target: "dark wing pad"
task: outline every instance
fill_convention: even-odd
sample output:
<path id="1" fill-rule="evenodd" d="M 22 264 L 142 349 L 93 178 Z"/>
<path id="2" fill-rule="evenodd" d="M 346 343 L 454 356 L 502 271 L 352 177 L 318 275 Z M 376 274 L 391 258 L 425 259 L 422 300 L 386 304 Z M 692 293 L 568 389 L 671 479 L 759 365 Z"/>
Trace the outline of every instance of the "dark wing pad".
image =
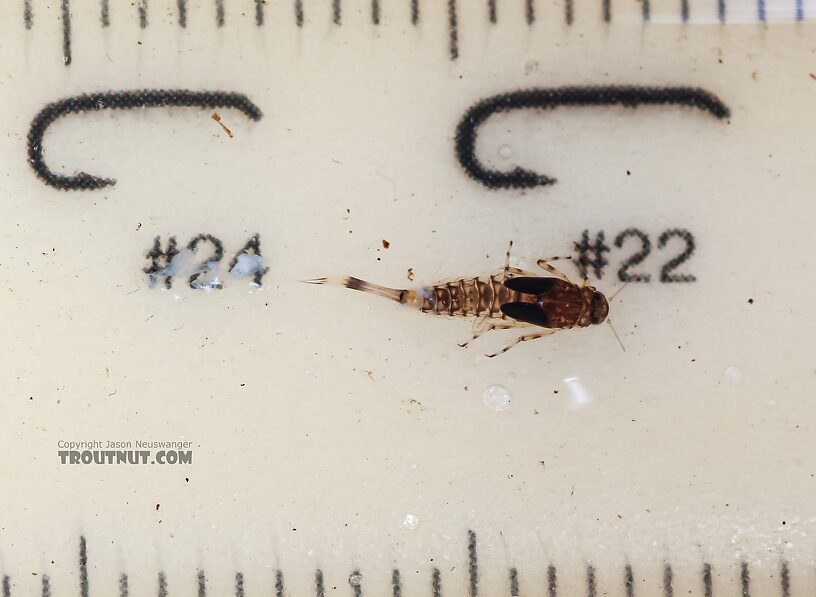
<path id="1" fill-rule="evenodd" d="M 511 290 L 527 294 L 540 295 L 551 291 L 557 287 L 562 281 L 553 277 L 514 277 L 505 280 L 504 285 Z"/>
<path id="2" fill-rule="evenodd" d="M 512 302 L 501 305 L 501 309 L 502 313 L 516 320 L 547 328 L 550 322 L 548 315 L 544 312 L 539 304 L 524 302 Z"/>

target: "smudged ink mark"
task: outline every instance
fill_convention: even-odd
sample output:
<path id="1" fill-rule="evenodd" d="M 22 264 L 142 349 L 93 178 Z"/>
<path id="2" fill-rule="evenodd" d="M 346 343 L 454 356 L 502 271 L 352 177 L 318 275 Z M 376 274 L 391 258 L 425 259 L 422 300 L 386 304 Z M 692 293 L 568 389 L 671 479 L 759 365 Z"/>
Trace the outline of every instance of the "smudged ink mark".
<path id="1" fill-rule="evenodd" d="M 225 23 L 225 11 L 224 4 L 223 0 L 216 0 L 216 23 L 218 27 L 223 27 Z"/>
<path id="2" fill-rule="evenodd" d="M 583 87 L 534 88 L 496 95 L 481 100 L 467 110 L 457 127 L 455 137 L 455 149 L 459 162 L 470 177 L 491 189 L 506 188 L 530 188 L 554 184 L 556 179 L 536 172 L 518 167 L 508 173 L 486 168 L 479 160 L 476 154 L 476 143 L 479 127 L 494 114 L 525 109 L 553 109 L 557 107 L 589 107 L 618 105 L 635 109 L 642 105 L 666 105 L 693 107 L 708 112 L 720 120 L 730 116 L 729 108 L 716 96 L 700 88 L 677 87 L 588 86 Z"/>
<path id="3" fill-rule="evenodd" d="M 549 565 L 547 569 L 547 597 L 557 597 L 557 573 L 556 569 L 553 565 Z"/>
<path id="4" fill-rule="evenodd" d="M 363 577 L 360 571 L 355 569 L 349 577 L 349 584 L 352 588 L 354 596 L 357 597 L 362 597 L 362 581 Z"/>
<path id="5" fill-rule="evenodd" d="M 449 40 L 449 54 L 451 60 L 456 60 L 459 54 L 458 43 L 457 1 L 455 0 L 448 0 L 448 18 Z"/>
<path id="6" fill-rule="evenodd" d="M 138 6 L 139 21 L 139 25 L 141 29 L 145 29 L 148 24 L 147 11 L 147 0 L 140 0 Z"/>
<path id="7" fill-rule="evenodd" d="M 478 593 L 479 572 L 478 569 L 477 542 L 476 533 L 470 529 L 468 532 L 468 561 L 469 583 L 469 597 L 477 597 Z"/>
<path id="8" fill-rule="evenodd" d="M 780 576 L 781 589 L 782 597 L 790 597 L 791 593 L 790 586 L 790 573 L 789 568 L 787 562 L 782 561 L 781 565 Z"/>
<path id="9" fill-rule="evenodd" d="M 71 114 L 108 109 L 128 109 L 162 107 L 198 107 L 207 109 L 226 108 L 233 108 L 240 111 L 253 121 L 262 119 L 262 111 L 246 96 L 240 93 L 216 91 L 163 90 L 136 90 L 134 91 L 114 91 L 74 96 L 47 105 L 33 118 L 28 136 L 28 159 L 37 176 L 47 185 L 63 190 L 92 190 L 114 185 L 115 179 L 96 176 L 83 172 L 68 176 L 55 173 L 47 165 L 44 158 L 43 138 L 49 126 L 61 117 Z"/>
<path id="10" fill-rule="evenodd" d="M 61 5 L 61 16 L 63 35 L 63 58 L 65 66 L 69 66 L 72 61 L 71 36 L 71 16 L 69 0 L 62 0 Z"/>
<path id="11" fill-rule="evenodd" d="M 26 29 L 31 30 L 33 23 L 33 14 L 32 9 L 31 0 L 24 0 L 24 24 Z"/>
<path id="12" fill-rule="evenodd" d="M 283 573 L 281 569 L 277 569 L 275 577 L 275 597 L 285 597 L 284 582 L 284 578 Z"/>
<path id="13" fill-rule="evenodd" d="M 321 569 L 317 569 L 314 576 L 315 584 L 315 593 L 316 597 L 325 597 L 324 578 L 323 573 Z"/>
<path id="14" fill-rule="evenodd" d="M 590 564 L 588 564 L 586 574 L 587 597 L 597 597 L 596 575 L 594 567 Z"/>
<path id="15" fill-rule="evenodd" d="M 163 572 L 159 572 L 158 577 L 158 597 L 167 597 L 168 595 L 167 583 L 166 574 Z"/>
<path id="16" fill-rule="evenodd" d="M 244 597 L 245 593 L 244 588 L 244 578 L 243 573 L 237 572 L 235 576 L 235 597 Z"/>
<path id="17" fill-rule="evenodd" d="M 713 589 L 712 572 L 712 568 L 710 564 L 706 562 L 703 566 L 703 571 L 702 578 L 703 576 L 704 597 L 713 597 Z"/>
<path id="18" fill-rule="evenodd" d="M 634 597 L 634 584 L 633 571 L 631 565 L 626 565 L 625 568 L 624 582 L 624 586 L 626 593 L 627 597 Z"/>
<path id="19" fill-rule="evenodd" d="M 513 567 L 509 569 L 510 595 L 513 597 L 517 597 L 519 594 L 519 585 L 518 572 L 517 568 Z"/>
<path id="20" fill-rule="evenodd" d="M 664 593 L 664 597 L 674 597 L 673 582 L 673 572 L 672 568 L 670 564 L 666 563 L 664 567 L 663 583 Z"/>
<path id="21" fill-rule="evenodd" d="M 151 265 L 144 268 L 143 272 L 149 275 L 151 287 L 155 285 L 160 277 L 164 277 L 165 288 L 169 289 L 172 288 L 172 279 L 175 272 L 171 267 L 172 260 L 179 254 L 176 237 L 170 237 L 168 242 L 167 249 L 162 249 L 160 236 L 155 236 L 152 248 L 146 253 L 145 257 L 151 260 Z"/>
<path id="22" fill-rule="evenodd" d="M 296 24 L 299 28 L 303 26 L 304 22 L 304 17 L 303 0 L 295 0 L 295 4 L 294 6 L 295 12 L 295 16 Z"/>
<path id="23" fill-rule="evenodd" d="M 88 565 L 87 546 L 85 536 L 80 536 L 79 553 L 79 561 L 80 583 L 80 593 L 82 597 L 89 597 Z"/>
<path id="24" fill-rule="evenodd" d="M 402 597 L 401 578 L 399 569 L 394 568 L 392 571 L 391 583 L 392 587 L 392 597 Z"/>

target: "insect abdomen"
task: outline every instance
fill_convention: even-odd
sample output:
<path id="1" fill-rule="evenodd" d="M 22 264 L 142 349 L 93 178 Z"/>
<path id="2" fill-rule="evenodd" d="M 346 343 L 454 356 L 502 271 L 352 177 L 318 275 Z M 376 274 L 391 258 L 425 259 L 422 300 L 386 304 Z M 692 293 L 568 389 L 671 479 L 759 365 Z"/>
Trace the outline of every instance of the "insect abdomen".
<path id="1" fill-rule="evenodd" d="M 417 294 L 422 298 L 420 311 L 451 316 L 483 316 L 501 318 L 502 314 L 500 307 L 502 303 L 512 300 L 516 293 L 503 285 L 503 276 L 498 275 L 485 279 L 478 278 L 461 279 L 420 289 Z"/>

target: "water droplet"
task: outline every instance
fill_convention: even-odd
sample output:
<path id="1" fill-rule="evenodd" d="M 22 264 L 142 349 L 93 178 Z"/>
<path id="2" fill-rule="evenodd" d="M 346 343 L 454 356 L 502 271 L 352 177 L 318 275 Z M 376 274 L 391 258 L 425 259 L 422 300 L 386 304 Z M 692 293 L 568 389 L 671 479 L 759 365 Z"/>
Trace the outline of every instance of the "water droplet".
<path id="1" fill-rule="evenodd" d="M 511 146 L 505 144 L 500 146 L 498 150 L 498 155 L 504 159 L 508 159 L 511 158 L 513 154 L 513 150 Z"/>
<path id="2" fill-rule="evenodd" d="M 726 368 L 723 374 L 722 383 L 729 386 L 735 386 L 739 384 L 742 380 L 743 375 L 740 369 L 734 366 L 730 366 Z"/>
<path id="3" fill-rule="evenodd" d="M 229 271 L 230 275 L 237 277 L 246 277 L 264 271 L 264 264 L 262 256 L 254 254 L 251 255 L 244 253 L 237 256 L 235 263 Z"/>
<path id="4" fill-rule="evenodd" d="M 419 525 L 419 521 L 418 517 L 412 514 L 407 514 L 403 522 L 403 526 L 407 529 L 412 530 L 416 529 Z"/>
<path id="5" fill-rule="evenodd" d="M 571 409 L 577 409 L 585 406 L 592 402 L 595 399 L 593 397 L 578 377 L 570 377 L 563 380 L 570 392 L 569 405 Z"/>
<path id="6" fill-rule="evenodd" d="M 360 586 L 362 583 L 362 579 L 363 577 L 361 572 L 355 570 L 349 577 L 348 581 L 351 586 L 356 587 Z"/>
<path id="7" fill-rule="evenodd" d="M 487 407 L 496 412 L 502 412 L 509 409 L 511 400 L 511 394 L 507 388 L 498 384 L 493 384 L 485 389 L 483 396 L 483 402 Z"/>

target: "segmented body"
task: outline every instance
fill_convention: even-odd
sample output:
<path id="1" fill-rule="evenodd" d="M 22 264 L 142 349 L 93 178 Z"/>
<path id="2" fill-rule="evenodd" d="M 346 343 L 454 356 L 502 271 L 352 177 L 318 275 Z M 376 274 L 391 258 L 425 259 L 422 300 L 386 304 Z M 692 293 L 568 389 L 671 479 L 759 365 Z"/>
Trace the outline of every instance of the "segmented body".
<path id="1" fill-rule="evenodd" d="M 410 297 L 409 301 L 419 305 L 419 310 L 423 312 L 451 316 L 505 318 L 500 309 L 502 304 L 518 300 L 519 293 L 509 289 L 503 284 L 508 276 L 503 273 L 483 278 L 478 277 L 469 279 L 463 278 L 411 291 L 416 297 Z"/>
<path id="2" fill-rule="evenodd" d="M 492 319 L 520 319 L 541 327 L 558 328 L 586 327 L 599 321 L 593 319 L 593 300 L 598 293 L 590 286 L 583 287 L 552 277 L 530 277 L 501 273 L 485 278 L 464 278 L 414 290 L 410 290 L 403 294 L 400 302 L 416 305 L 423 312 L 456 317 L 484 317 Z M 515 316 L 520 308 L 524 315 Z"/>
<path id="3" fill-rule="evenodd" d="M 472 339 L 459 345 L 464 347 L 487 331 L 532 326 L 539 327 L 538 331 L 519 336 L 497 353 L 486 355 L 491 358 L 503 353 L 519 343 L 543 337 L 559 330 L 600 324 L 606 320 L 609 310 L 609 303 L 604 295 L 589 284 L 585 276 L 583 285 L 576 284 L 549 263 L 560 257 L 538 260 L 537 264 L 552 276 L 542 276 L 509 266 L 510 249 L 507 250 L 503 271 L 487 277 L 462 278 L 415 289 L 394 289 L 349 276 L 311 279 L 306 281 L 313 284 L 332 284 L 358 291 L 370 293 L 417 309 L 422 312 L 455 317 L 476 317 L 487 321 L 489 325 L 475 331 Z"/>

